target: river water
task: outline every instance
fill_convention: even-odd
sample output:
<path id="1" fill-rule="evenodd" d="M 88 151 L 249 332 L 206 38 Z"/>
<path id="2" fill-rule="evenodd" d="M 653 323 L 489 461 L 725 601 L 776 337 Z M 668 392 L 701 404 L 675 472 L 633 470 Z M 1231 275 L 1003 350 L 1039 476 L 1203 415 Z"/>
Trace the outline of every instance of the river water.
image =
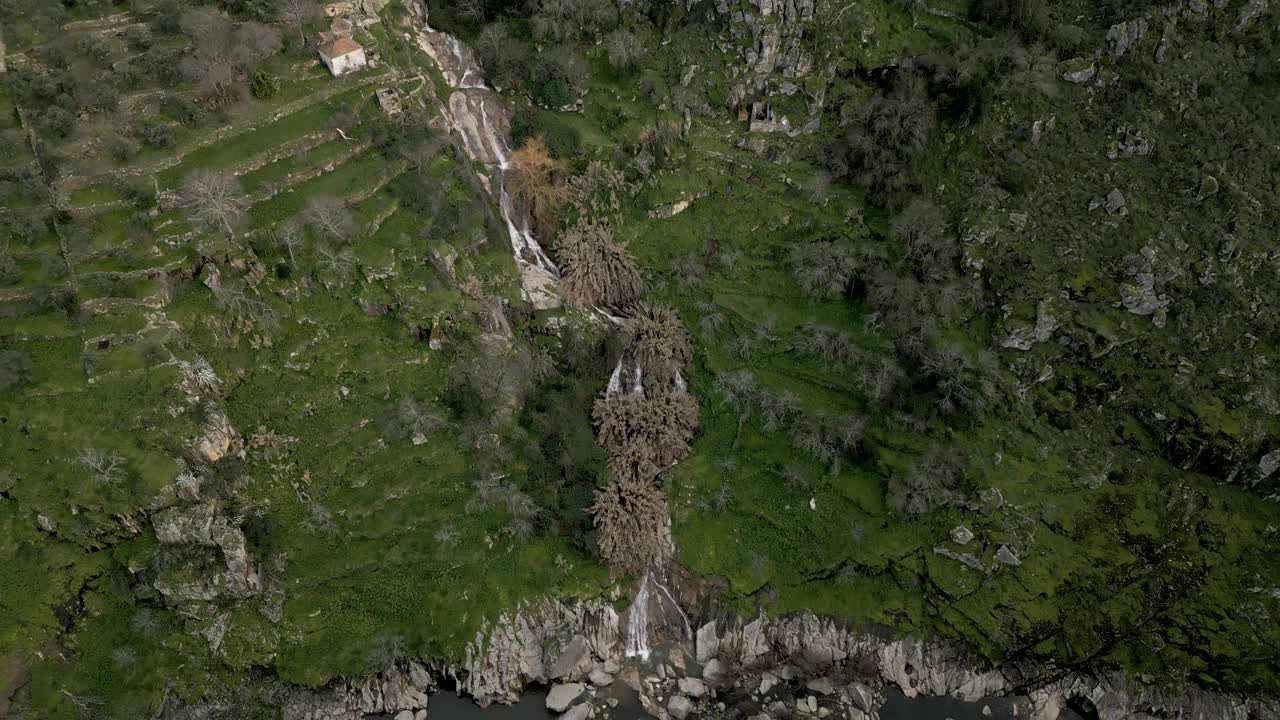
<path id="1" fill-rule="evenodd" d="M 1030 706 L 1026 698 L 991 698 L 973 702 L 965 702 L 949 697 L 925 697 L 907 698 L 895 689 L 889 692 L 879 714 L 880 720 L 1024 720 L 1031 717 Z M 482 709 L 471 701 L 448 692 L 431 696 L 428 715 L 431 720 L 550 720 L 558 716 L 545 708 L 545 692 L 534 691 L 525 694 L 519 703 L 512 705 L 495 705 Z M 635 693 L 619 683 L 614 683 L 617 688 L 613 695 L 619 699 L 619 705 L 604 716 L 612 720 L 648 720 L 652 718 L 641 707 Z M 1058 720 L 1082 720 L 1075 713 L 1065 710 Z M 390 716 L 370 716 L 386 720 L 392 720 Z M 990 714 L 985 714 L 983 709 L 989 709 Z"/>

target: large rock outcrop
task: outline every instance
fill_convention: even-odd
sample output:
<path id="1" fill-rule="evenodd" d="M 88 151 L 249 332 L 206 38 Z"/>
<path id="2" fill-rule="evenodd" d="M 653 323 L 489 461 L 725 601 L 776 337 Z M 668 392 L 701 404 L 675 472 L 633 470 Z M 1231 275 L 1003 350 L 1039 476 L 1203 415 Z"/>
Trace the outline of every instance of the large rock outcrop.
<path id="1" fill-rule="evenodd" d="M 481 704 L 515 701 L 526 685 L 532 683 L 544 684 L 554 680 L 576 681 L 586 676 L 597 663 L 622 657 L 622 643 L 618 616 L 612 606 L 600 601 L 570 601 L 548 600 L 502 616 L 494 623 L 482 629 L 467 649 L 465 661 L 455 669 L 459 690 L 473 697 Z"/>

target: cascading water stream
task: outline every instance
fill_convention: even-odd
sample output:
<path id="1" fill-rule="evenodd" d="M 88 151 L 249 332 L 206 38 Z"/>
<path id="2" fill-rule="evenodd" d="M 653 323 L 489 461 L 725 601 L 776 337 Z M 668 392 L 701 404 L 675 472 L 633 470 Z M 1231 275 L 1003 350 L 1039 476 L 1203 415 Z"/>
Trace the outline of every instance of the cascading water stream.
<path id="1" fill-rule="evenodd" d="M 464 147 L 469 157 L 484 164 L 488 175 L 488 189 L 506 226 L 515 260 L 521 272 L 524 295 L 535 307 L 546 308 L 559 305 L 555 288 L 560 272 L 534 237 L 523 214 L 516 207 L 505 187 L 505 179 L 512 155 L 507 135 L 509 118 L 495 91 L 485 85 L 480 66 L 473 53 L 454 36 L 434 29 L 427 20 L 425 6 L 420 6 L 421 26 L 418 45 L 437 62 L 446 81 L 454 91 L 446 104 L 445 117 L 462 138 Z M 502 111 L 495 117 L 490 117 L 490 108 Z"/>
<path id="2" fill-rule="evenodd" d="M 624 641 L 624 653 L 626 657 L 638 657 L 645 661 L 649 658 L 651 651 L 648 638 L 649 634 L 649 590 L 650 574 L 646 572 L 634 597 L 627 615 L 627 623 Z"/>

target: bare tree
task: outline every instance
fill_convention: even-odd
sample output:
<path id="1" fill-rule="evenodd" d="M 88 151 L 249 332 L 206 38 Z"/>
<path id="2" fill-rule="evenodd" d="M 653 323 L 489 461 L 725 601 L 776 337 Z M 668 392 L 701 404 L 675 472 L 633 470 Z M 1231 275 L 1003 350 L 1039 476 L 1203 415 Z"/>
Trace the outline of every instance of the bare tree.
<path id="1" fill-rule="evenodd" d="M 799 284 L 806 293 L 815 297 L 830 298 L 839 297 L 862 269 L 862 262 L 853 246 L 831 241 L 823 241 L 811 243 L 800 243 L 791 248 L 790 261 Z"/>
<path id="2" fill-rule="evenodd" d="M 966 460 L 964 456 L 958 449 L 933 446 L 915 462 L 908 471 L 896 473 L 890 478 L 888 497 L 889 505 L 898 513 L 910 516 L 922 515 L 944 506 L 958 504 L 963 497 L 959 492 Z"/>
<path id="3" fill-rule="evenodd" d="M 523 146 L 512 154 L 509 169 L 506 175 L 506 186 L 514 201 L 527 212 L 541 234 L 551 228 L 555 212 L 571 195 L 567 182 L 568 168 L 566 162 L 553 158 L 542 137 L 534 137 L 527 140 Z"/>
<path id="4" fill-rule="evenodd" d="M 189 10 L 182 15 L 180 22 L 181 29 L 192 41 L 191 48 L 181 62 L 181 70 L 196 83 L 201 95 L 216 103 L 226 102 L 231 96 L 232 90 L 238 88 L 243 92 L 244 81 L 250 70 L 267 58 L 279 52 L 281 47 L 279 35 L 274 29 L 255 22 L 238 23 L 219 11 L 208 7 Z"/>
<path id="5" fill-rule="evenodd" d="M 305 27 L 308 22 L 320 15 L 320 9 L 314 0 L 278 0 L 275 17 L 279 23 L 296 28 L 299 35 L 300 43 L 306 45 Z"/>
<path id="6" fill-rule="evenodd" d="M 321 269 L 335 275 L 342 281 L 346 281 L 354 271 L 356 262 L 355 254 L 348 248 L 338 248 L 326 246 L 322 246 L 317 249 Z"/>
<path id="7" fill-rule="evenodd" d="M 291 267 L 296 268 L 296 252 L 304 246 L 306 240 L 301 226 L 296 219 L 291 219 L 278 225 L 271 230 L 271 235 L 276 245 L 288 253 Z"/>
<path id="8" fill-rule="evenodd" d="M 344 202 L 332 196 L 318 196 L 310 199 L 305 214 L 306 222 L 330 240 L 341 243 L 349 242 L 354 230 L 354 223 L 351 213 Z"/>
<path id="9" fill-rule="evenodd" d="M 96 448 L 87 447 L 81 449 L 73 461 L 89 471 L 97 483 L 105 485 L 114 485 L 124 478 L 125 471 L 125 459 L 116 453 L 101 450 Z"/>
<path id="10" fill-rule="evenodd" d="M 181 202 L 193 223 L 207 226 L 220 227 L 226 231 L 228 238 L 234 240 L 237 227 L 243 216 L 245 201 L 238 180 L 227 173 L 211 170 L 197 170 L 187 177 L 183 184 L 180 195 Z"/>
<path id="11" fill-rule="evenodd" d="M 216 305 L 225 310 L 234 321 L 248 325 L 256 322 L 266 327 L 273 327 L 279 323 L 279 314 L 270 305 L 247 294 L 242 284 L 223 279 L 220 283 L 211 288 Z"/>
<path id="12" fill-rule="evenodd" d="M 483 3 L 479 0 L 457 0 L 456 7 L 459 13 L 470 20 L 476 22 L 482 22 L 485 14 Z"/>
<path id="13" fill-rule="evenodd" d="M 609 63 L 614 67 L 620 69 L 630 69 L 646 55 L 647 50 L 641 39 L 633 33 L 625 29 L 619 28 L 608 35 L 605 40 Z"/>

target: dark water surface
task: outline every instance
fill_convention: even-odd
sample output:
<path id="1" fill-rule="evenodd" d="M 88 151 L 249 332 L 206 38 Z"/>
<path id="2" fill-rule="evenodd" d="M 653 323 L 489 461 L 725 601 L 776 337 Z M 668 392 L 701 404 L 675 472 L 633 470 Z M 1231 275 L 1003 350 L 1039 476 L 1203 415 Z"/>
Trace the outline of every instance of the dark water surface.
<path id="1" fill-rule="evenodd" d="M 1026 698 L 990 698 L 970 703 L 947 697 L 925 697 L 907 698 L 896 690 L 890 690 L 880 711 L 880 720 L 1023 720 L 1031 715 L 1030 705 Z M 469 700 L 450 692 L 443 692 L 431 696 L 428 715 L 430 720 L 549 720 L 558 716 L 545 709 L 545 692 L 527 692 L 516 705 L 495 705 L 482 709 Z M 620 704 L 606 715 L 612 720 L 647 720 L 651 717 L 645 713 L 631 692 L 632 698 L 620 698 Z M 1075 720 L 1078 716 L 1066 714 L 1059 720 Z M 990 708 L 990 716 L 983 713 L 984 708 Z"/>

